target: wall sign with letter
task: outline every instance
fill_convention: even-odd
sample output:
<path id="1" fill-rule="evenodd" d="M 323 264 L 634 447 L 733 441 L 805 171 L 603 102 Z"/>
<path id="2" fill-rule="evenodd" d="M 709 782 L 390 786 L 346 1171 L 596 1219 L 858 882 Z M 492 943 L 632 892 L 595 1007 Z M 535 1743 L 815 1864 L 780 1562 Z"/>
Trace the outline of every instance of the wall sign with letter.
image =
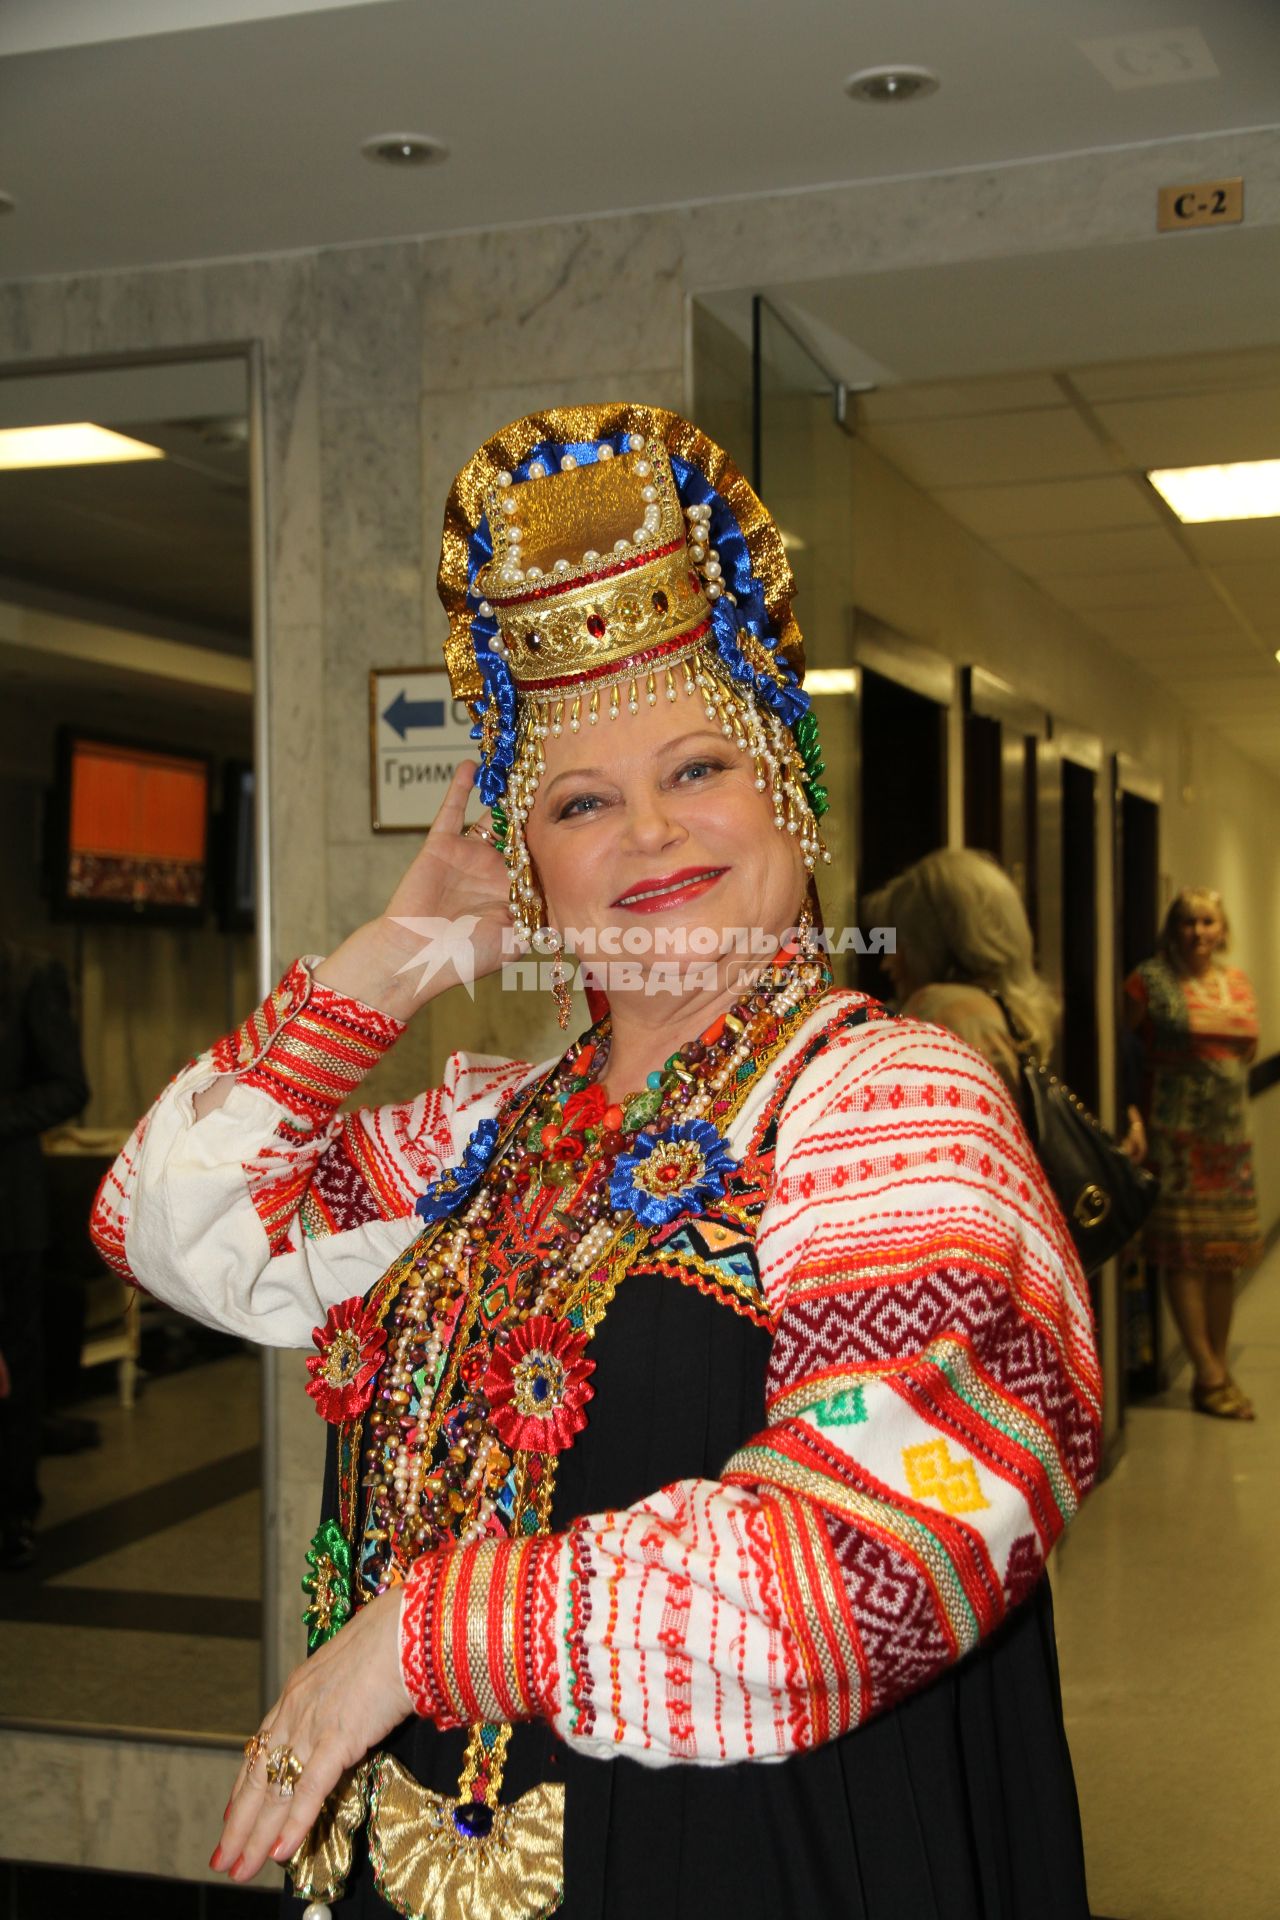
<path id="1" fill-rule="evenodd" d="M 1243 178 L 1234 178 L 1162 188 L 1158 194 L 1157 231 L 1167 232 L 1193 228 L 1237 224 L 1243 221 Z"/>
<path id="2" fill-rule="evenodd" d="M 447 672 L 442 668 L 372 670 L 370 680 L 371 812 L 374 831 L 403 830 L 424 831 L 433 821 L 458 764 L 464 758 L 478 759 L 478 744 L 470 739 L 472 719 L 466 704 L 453 698 Z M 468 818 L 478 817 L 482 810 L 474 793 L 468 805 Z"/>

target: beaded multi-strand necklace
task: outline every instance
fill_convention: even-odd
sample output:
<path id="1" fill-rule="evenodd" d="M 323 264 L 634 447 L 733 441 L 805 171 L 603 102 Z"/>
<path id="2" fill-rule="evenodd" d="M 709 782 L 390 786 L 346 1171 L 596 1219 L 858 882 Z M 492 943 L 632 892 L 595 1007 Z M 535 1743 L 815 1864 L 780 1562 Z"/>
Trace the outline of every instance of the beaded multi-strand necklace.
<path id="1" fill-rule="evenodd" d="M 387 1315 L 386 1361 L 365 1428 L 364 1483 L 368 1496 L 360 1580 L 367 1589 L 379 1589 L 427 1550 L 510 1524 L 515 1500 L 512 1454 L 560 1452 L 586 1422 L 582 1407 L 590 1396 L 585 1329 L 572 1323 L 572 1296 L 628 1215 L 651 1228 L 719 1196 L 734 1165 L 716 1125 L 730 1112 L 730 1093 L 742 1074 L 754 1078 L 756 1052 L 773 1028 L 826 984 L 822 966 L 803 957 L 789 957 L 649 1077 L 647 1087 L 614 1104 L 592 1071 L 608 1065 L 609 1026 L 568 1053 L 510 1129 L 501 1153 L 495 1123 L 472 1149 L 470 1198 L 436 1241 L 415 1251 L 405 1283 Z M 496 1215 L 514 1206 L 525 1218 L 539 1252 L 490 1299 L 475 1280 L 483 1274 L 487 1234 Z M 462 1194 L 426 1194 L 418 1208 L 430 1223 L 438 1205 L 457 1205 Z"/>
<path id="2" fill-rule="evenodd" d="M 737 1169 L 722 1133 L 761 1071 L 777 1058 L 830 983 L 821 960 L 786 949 L 753 987 L 622 1101 L 611 1101 L 599 1076 L 608 1063 L 610 1028 L 607 1019 L 508 1110 L 503 1122 L 482 1121 L 459 1164 L 432 1183 L 417 1205 L 428 1228 L 368 1298 L 337 1307 L 317 1334 L 310 1389 L 326 1416 L 340 1423 L 341 1524 L 329 1520 L 313 1542 L 307 1585 L 313 1645 L 337 1630 L 357 1602 L 403 1579 L 415 1560 L 439 1547 L 495 1535 L 532 1535 L 549 1530 L 556 1457 L 586 1424 L 594 1363 L 585 1352 L 618 1280 L 659 1226 L 717 1203 Z M 383 1755 L 372 1763 L 370 1794 L 376 1816 L 379 1794 L 418 1792 L 444 1868 L 473 1875 L 482 1864 L 474 1849 L 492 1838 L 508 1853 L 518 1842 L 521 1803 L 498 1807 L 509 1727 L 473 1727 L 455 1801 L 424 1794 Z M 522 1252 L 516 1260 L 494 1260 L 494 1235 L 518 1225 Z M 317 1892 L 316 1877 L 299 1856 L 294 1885 Z M 367 1499 L 357 1538 L 356 1460 Z"/>

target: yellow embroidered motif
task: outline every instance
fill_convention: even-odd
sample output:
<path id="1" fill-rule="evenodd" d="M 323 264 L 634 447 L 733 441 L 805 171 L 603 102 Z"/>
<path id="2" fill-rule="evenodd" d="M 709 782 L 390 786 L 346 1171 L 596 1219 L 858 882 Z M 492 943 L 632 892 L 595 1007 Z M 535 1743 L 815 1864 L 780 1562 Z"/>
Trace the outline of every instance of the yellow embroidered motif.
<path id="1" fill-rule="evenodd" d="M 975 1512 L 989 1507 L 990 1503 L 983 1494 L 974 1462 L 967 1455 L 958 1460 L 953 1458 L 944 1440 L 939 1440 L 904 1449 L 902 1459 L 909 1487 L 918 1499 L 936 1501 L 948 1514 L 957 1515 Z"/>

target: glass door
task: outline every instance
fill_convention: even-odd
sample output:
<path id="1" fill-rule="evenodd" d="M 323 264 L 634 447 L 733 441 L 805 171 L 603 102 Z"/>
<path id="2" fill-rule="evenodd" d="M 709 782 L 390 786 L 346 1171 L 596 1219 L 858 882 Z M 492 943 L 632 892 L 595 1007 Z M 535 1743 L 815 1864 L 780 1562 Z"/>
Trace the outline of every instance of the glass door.
<path id="1" fill-rule="evenodd" d="M 825 758 L 829 808 L 820 825 L 833 859 L 817 876 L 825 920 L 833 932 L 856 924 L 858 788 L 857 681 L 851 646 L 853 595 L 853 446 L 845 425 L 845 391 L 771 304 L 759 295 L 752 302 L 751 397 L 751 478 L 779 527 L 796 582 L 796 615 L 805 639 L 806 687 L 812 696 Z M 836 980 L 853 984 L 855 952 L 831 954 Z"/>

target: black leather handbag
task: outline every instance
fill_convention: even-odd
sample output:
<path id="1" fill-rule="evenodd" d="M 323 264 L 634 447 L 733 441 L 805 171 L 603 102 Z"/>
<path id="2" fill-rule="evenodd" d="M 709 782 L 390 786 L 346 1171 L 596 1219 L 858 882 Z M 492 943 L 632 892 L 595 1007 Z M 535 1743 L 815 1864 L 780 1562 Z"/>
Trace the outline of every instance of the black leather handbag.
<path id="1" fill-rule="evenodd" d="M 999 997 L 994 995 L 1018 1048 L 1023 1090 L 1022 1113 L 1029 1135 L 1047 1179 L 1060 1204 L 1086 1275 L 1091 1275 L 1119 1252 L 1142 1226 L 1159 1196 L 1159 1182 L 1155 1175 L 1123 1154 L 1098 1120 L 1064 1082 L 1041 1065 L 1029 1049 Z"/>

